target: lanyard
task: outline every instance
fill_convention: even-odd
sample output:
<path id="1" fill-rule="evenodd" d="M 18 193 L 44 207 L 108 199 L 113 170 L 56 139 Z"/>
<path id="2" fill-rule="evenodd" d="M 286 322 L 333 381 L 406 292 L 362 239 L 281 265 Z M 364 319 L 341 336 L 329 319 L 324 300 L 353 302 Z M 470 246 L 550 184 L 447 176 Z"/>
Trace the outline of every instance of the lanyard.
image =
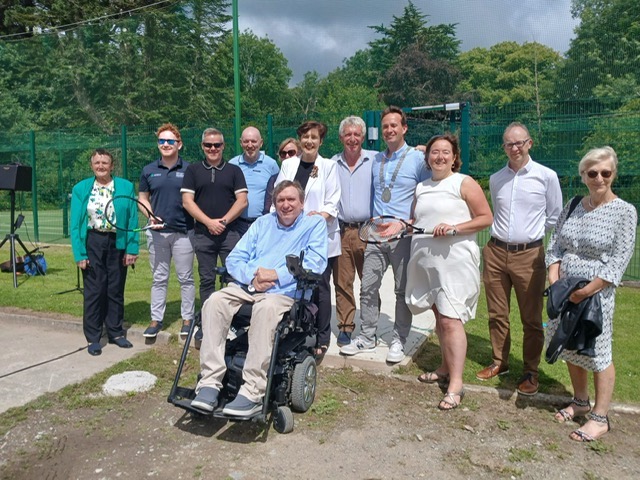
<path id="1" fill-rule="evenodd" d="M 382 186 L 383 190 L 381 195 L 381 199 L 384 203 L 388 203 L 391 199 L 392 194 L 391 190 L 393 189 L 396 179 L 402 164 L 410 148 L 411 147 L 407 147 L 401 158 L 399 160 L 397 164 L 394 172 L 390 181 L 389 186 L 385 186 L 384 175 L 384 167 L 386 158 L 383 153 L 382 158 L 379 175 L 380 185 Z"/>

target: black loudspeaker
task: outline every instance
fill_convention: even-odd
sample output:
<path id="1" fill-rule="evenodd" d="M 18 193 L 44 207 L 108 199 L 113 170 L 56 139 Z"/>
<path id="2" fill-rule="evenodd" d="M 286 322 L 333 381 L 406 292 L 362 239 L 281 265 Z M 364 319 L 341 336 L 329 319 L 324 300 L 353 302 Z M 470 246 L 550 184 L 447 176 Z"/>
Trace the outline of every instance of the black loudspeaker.
<path id="1" fill-rule="evenodd" d="M 30 166 L 11 164 L 13 165 L 0 165 L 0 190 L 25 191 L 30 192 L 32 189 L 32 169 Z"/>

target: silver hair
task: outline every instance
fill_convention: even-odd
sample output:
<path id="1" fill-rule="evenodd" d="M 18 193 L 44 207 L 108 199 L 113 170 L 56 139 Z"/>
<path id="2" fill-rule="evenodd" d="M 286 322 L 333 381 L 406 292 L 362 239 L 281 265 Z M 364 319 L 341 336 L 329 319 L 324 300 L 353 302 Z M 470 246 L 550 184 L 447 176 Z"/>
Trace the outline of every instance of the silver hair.
<path id="1" fill-rule="evenodd" d="M 208 128 L 203 131 L 202 136 L 202 141 L 204 142 L 206 136 L 213 135 L 219 135 L 222 139 L 224 142 L 224 137 L 222 133 L 222 132 L 215 128 Z"/>
<path id="2" fill-rule="evenodd" d="M 339 126 L 339 134 L 343 136 L 344 130 L 348 127 L 360 127 L 363 137 L 367 136 L 366 135 L 366 125 L 363 119 L 359 117 L 355 116 L 348 116 L 342 120 Z"/>

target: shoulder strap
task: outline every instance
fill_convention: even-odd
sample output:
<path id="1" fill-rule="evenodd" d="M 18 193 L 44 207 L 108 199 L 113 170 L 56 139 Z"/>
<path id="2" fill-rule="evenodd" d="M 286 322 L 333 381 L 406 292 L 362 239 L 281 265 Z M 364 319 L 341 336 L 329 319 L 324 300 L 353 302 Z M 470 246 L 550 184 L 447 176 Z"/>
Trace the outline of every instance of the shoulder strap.
<path id="1" fill-rule="evenodd" d="M 583 198 L 583 196 L 578 195 L 573 198 L 570 205 L 566 218 L 569 218 L 577 206 Z"/>

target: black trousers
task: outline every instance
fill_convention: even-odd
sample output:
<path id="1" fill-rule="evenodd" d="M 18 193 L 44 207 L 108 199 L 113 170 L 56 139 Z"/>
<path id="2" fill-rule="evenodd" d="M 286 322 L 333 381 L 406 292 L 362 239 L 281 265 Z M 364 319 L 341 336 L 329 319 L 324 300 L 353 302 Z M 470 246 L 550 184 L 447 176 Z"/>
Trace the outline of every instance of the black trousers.
<path id="1" fill-rule="evenodd" d="M 240 234 L 234 230 L 228 230 L 220 235 L 213 235 L 200 233 L 196 232 L 194 236 L 194 248 L 198 263 L 198 269 L 200 280 L 200 285 L 199 290 L 201 307 L 209 297 L 216 289 L 216 269 L 219 256 L 224 267 L 228 255 L 240 239 Z"/>
<path id="2" fill-rule="evenodd" d="M 336 257 L 329 258 L 327 267 L 322 275 L 322 280 L 319 285 L 316 296 L 313 298 L 318 307 L 318 312 L 316 320 L 316 325 L 318 330 L 316 338 L 316 346 L 329 346 L 331 338 L 331 318 L 332 314 L 331 291 L 331 274 Z"/>
<path id="3" fill-rule="evenodd" d="M 116 338 L 124 335 L 123 323 L 124 319 L 124 293 L 127 269 L 123 264 L 125 252 L 116 248 L 116 233 L 107 233 L 90 230 L 87 234 L 86 246 L 89 263 L 89 267 L 83 270 L 84 294 L 83 319 L 83 327 L 86 340 L 90 343 L 97 343 L 101 338 L 103 323 L 106 327 L 108 338 Z"/>

